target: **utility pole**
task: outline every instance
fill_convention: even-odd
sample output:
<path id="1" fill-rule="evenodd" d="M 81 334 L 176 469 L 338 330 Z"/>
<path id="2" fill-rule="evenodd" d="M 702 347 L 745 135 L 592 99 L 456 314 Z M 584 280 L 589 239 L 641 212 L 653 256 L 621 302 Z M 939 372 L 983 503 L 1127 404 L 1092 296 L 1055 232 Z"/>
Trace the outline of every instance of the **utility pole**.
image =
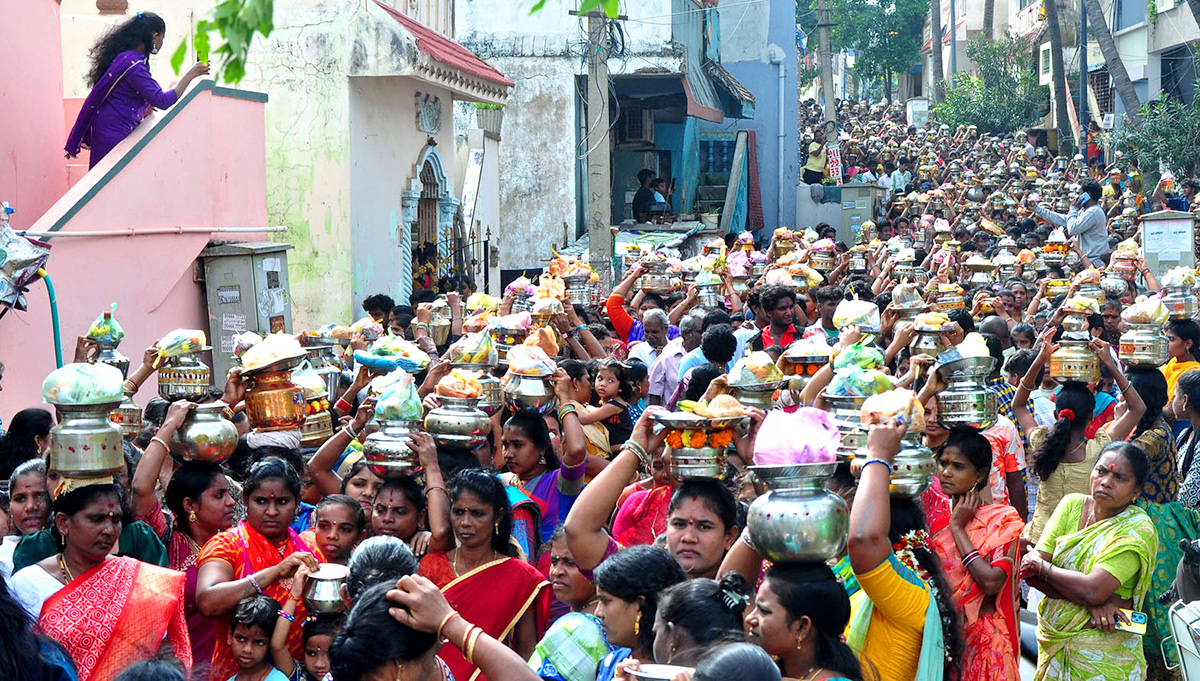
<path id="1" fill-rule="evenodd" d="M 818 14 L 820 78 L 824 102 L 824 119 L 826 123 L 826 134 L 836 130 L 836 115 L 835 106 L 836 92 L 832 77 L 832 59 L 830 45 L 830 11 L 827 0 L 818 0 L 817 10 Z"/>
<path id="2" fill-rule="evenodd" d="M 1087 17 L 1086 4 L 1080 1 L 1080 26 L 1078 43 L 1079 47 L 1079 66 L 1080 70 L 1079 91 L 1078 116 L 1080 140 L 1078 149 L 1085 159 L 1085 167 L 1087 160 L 1088 93 L 1087 32 Z"/>
<path id="3" fill-rule="evenodd" d="M 957 71 L 957 52 L 956 25 L 957 21 L 956 14 L 956 0 L 950 0 L 950 42 L 951 48 L 949 85 L 952 90 L 955 83 L 955 75 Z"/>
<path id="4" fill-rule="evenodd" d="M 613 283 L 613 245 L 611 199 L 612 192 L 610 154 L 609 78 L 607 64 L 610 47 L 606 28 L 607 18 L 601 10 L 595 10 L 587 15 L 589 41 L 588 46 L 587 121 L 586 151 L 587 155 L 587 220 L 589 239 L 589 264 L 598 275 L 601 291 L 611 290 Z"/>

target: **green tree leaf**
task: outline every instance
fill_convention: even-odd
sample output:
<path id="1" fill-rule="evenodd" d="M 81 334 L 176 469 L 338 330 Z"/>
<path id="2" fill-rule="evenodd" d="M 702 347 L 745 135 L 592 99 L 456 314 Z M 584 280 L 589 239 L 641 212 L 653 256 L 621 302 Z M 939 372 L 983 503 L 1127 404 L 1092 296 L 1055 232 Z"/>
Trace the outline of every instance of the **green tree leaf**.
<path id="1" fill-rule="evenodd" d="M 175 74 L 179 75 L 183 61 L 186 55 L 187 47 L 187 41 L 185 38 L 173 53 L 170 62 L 172 68 Z"/>

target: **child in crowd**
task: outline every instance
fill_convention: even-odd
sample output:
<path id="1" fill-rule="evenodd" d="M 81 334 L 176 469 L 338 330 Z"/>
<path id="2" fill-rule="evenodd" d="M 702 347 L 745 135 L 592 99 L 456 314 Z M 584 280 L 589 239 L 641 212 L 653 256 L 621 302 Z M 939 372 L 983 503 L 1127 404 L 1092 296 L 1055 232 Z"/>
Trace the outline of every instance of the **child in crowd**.
<path id="1" fill-rule="evenodd" d="M 633 423 L 630 413 L 630 403 L 634 398 L 635 387 L 630 379 L 628 366 L 615 359 L 604 360 L 596 371 L 593 388 L 599 399 L 599 406 L 586 412 L 579 412 L 579 424 L 602 423 L 608 432 L 610 445 L 613 451 L 618 451 L 632 434 Z"/>
<path id="2" fill-rule="evenodd" d="M 283 673 L 272 667 L 268 658 L 270 634 L 280 613 L 280 605 L 268 596 L 260 593 L 248 596 L 239 601 L 234 611 L 228 642 L 239 670 L 229 681 L 290 681 Z M 294 603 L 289 600 L 289 606 L 294 609 Z"/>
<path id="3" fill-rule="evenodd" d="M 366 518 L 361 504 L 348 496 L 340 494 L 334 494 L 326 497 L 317 504 L 315 511 L 315 528 L 307 531 L 301 537 L 320 550 L 322 562 L 345 565 L 358 542 L 365 536 Z"/>
<path id="4" fill-rule="evenodd" d="M 270 642 L 270 653 L 275 669 L 284 674 L 288 681 L 327 681 L 330 668 L 329 649 L 344 620 L 342 616 L 328 615 L 314 615 L 303 623 L 304 661 L 297 661 L 292 658 L 286 644 L 290 628 L 295 625 L 294 616 L 296 605 L 302 595 L 305 582 L 310 572 L 306 566 L 300 566 L 293 577 L 290 595 L 279 613 Z"/>

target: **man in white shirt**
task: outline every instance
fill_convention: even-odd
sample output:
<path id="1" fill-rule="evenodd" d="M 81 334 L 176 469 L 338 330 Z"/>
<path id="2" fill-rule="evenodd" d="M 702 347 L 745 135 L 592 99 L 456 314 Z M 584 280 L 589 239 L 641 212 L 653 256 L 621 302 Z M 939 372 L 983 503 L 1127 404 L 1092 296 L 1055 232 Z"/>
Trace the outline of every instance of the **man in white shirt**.
<path id="1" fill-rule="evenodd" d="M 690 313 L 679 322 L 680 336 L 668 342 L 658 354 L 650 369 L 650 387 L 648 395 L 648 402 L 653 405 L 664 404 L 674 393 L 679 381 L 679 366 L 685 355 L 698 347 L 702 338 L 702 317 Z"/>
<path id="2" fill-rule="evenodd" d="M 903 194 L 908 185 L 912 182 L 913 175 L 911 171 L 911 160 L 902 157 L 899 161 L 899 166 L 891 175 L 891 188 L 894 194 Z"/>
<path id="3" fill-rule="evenodd" d="M 637 341 L 630 345 L 628 355 L 629 359 L 637 359 L 643 362 L 648 369 L 653 365 L 660 351 L 667 343 L 667 337 L 670 324 L 668 315 L 660 309 L 655 308 L 645 311 L 642 319 L 645 341 Z"/>

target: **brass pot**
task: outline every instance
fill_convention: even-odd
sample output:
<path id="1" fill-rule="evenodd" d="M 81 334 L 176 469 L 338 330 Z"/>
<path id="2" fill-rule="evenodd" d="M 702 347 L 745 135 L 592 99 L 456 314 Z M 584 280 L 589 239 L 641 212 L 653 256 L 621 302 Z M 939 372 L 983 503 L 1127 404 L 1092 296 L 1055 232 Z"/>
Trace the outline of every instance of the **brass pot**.
<path id="1" fill-rule="evenodd" d="M 1051 300 L 1061 295 L 1065 295 L 1069 292 L 1070 286 L 1070 281 L 1063 279 L 1057 279 L 1048 281 L 1046 288 L 1046 298 Z M 1052 263 L 1047 261 L 1048 265 Z"/>
<path id="2" fill-rule="evenodd" d="M 295 430 L 302 428 L 307 416 L 307 406 L 304 390 L 292 382 L 290 369 L 257 372 L 249 376 L 245 399 L 247 415 L 252 427 L 260 431 L 272 431 Z"/>
<path id="3" fill-rule="evenodd" d="M 116 402 L 86 405 L 56 405 L 59 423 L 50 430 L 50 449 L 48 467 L 67 477 L 85 478 L 114 474 L 125 467 L 122 430 L 109 420 L 109 414 L 120 404 Z"/>
<path id="4" fill-rule="evenodd" d="M 814 251 L 810 257 L 809 263 L 812 268 L 824 274 L 826 274 L 834 269 L 836 260 L 836 254 L 832 251 Z"/>
<path id="5" fill-rule="evenodd" d="M 125 392 L 124 398 L 118 407 L 109 414 L 109 420 L 120 427 L 124 438 L 129 442 L 141 433 L 143 410 L 132 400 L 132 393 Z"/>
<path id="6" fill-rule="evenodd" d="M 238 435 L 236 426 L 224 417 L 226 404 L 219 402 L 199 405 L 188 413 L 183 423 L 172 435 L 169 441 L 169 447 L 171 454 L 185 461 L 196 461 L 216 463 L 222 463 L 231 456 L 237 445 Z"/>
<path id="7" fill-rule="evenodd" d="M 1095 381 L 1100 378 L 1100 361 L 1094 352 L 1089 349 L 1086 340 L 1071 340 L 1063 338 L 1060 349 L 1051 355 L 1049 373 L 1050 378 L 1061 381 L 1080 381 L 1085 383 Z"/>

